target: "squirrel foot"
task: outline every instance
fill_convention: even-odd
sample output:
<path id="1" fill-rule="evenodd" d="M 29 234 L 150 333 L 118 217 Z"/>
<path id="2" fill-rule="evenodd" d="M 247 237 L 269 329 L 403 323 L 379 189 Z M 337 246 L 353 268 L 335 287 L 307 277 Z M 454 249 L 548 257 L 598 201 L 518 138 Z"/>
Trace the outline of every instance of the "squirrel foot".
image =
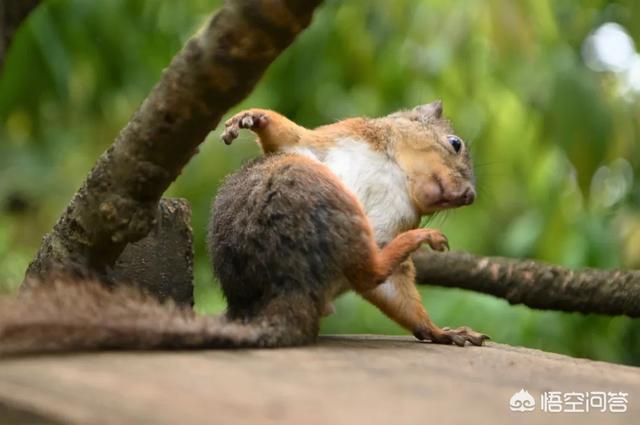
<path id="1" fill-rule="evenodd" d="M 429 340 L 434 343 L 443 344 L 454 344 L 458 346 L 464 346 L 467 341 L 473 345 L 479 346 L 483 345 L 484 341 L 491 338 L 488 335 L 477 332 L 468 327 L 464 326 L 459 328 L 451 329 L 447 327 L 435 330 L 436 329 L 423 328 L 414 332 L 415 337 L 421 340 Z"/>
<path id="2" fill-rule="evenodd" d="M 449 250 L 449 246 L 447 237 L 440 231 L 436 229 L 428 228 L 422 228 L 411 231 L 416 233 L 421 243 L 427 243 L 433 250 L 442 252 Z"/>
<path id="3" fill-rule="evenodd" d="M 269 122 L 269 118 L 264 113 L 253 111 L 243 111 L 233 116 L 225 122 L 225 129 L 221 135 L 221 138 L 225 144 L 230 145 L 234 139 L 238 137 L 240 129 L 244 129 L 257 130 L 265 128 Z"/>

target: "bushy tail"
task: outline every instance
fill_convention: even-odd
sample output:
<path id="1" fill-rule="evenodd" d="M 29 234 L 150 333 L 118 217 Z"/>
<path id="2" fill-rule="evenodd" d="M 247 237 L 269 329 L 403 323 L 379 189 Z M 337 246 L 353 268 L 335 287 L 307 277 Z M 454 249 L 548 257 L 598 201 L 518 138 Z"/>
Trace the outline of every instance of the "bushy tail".
<path id="1" fill-rule="evenodd" d="M 0 298 L 0 356 L 27 353 L 108 349 L 138 349 L 143 350 L 160 349 L 221 348 L 265 347 L 299 345 L 312 342 L 316 334 L 308 328 L 295 323 L 295 318 L 284 315 L 259 315 L 247 322 L 231 321 L 224 317 L 197 316 L 192 309 L 178 306 L 172 302 L 161 302 L 131 286 L 121 286 L 115 289 L 109 289 L 97 282 L 69 282 L 59 280 L 41 285 L 16 297 Z"/>

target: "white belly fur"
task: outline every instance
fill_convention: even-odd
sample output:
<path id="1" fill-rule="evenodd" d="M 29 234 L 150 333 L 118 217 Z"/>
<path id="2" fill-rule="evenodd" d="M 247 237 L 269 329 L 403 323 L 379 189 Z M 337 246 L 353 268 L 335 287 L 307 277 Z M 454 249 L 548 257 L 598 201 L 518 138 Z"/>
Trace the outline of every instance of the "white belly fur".
<path id="1" fill-rule="evenodd" d="M 338 141 L 335 146 L 319 155 L 306 148 L 295 148 L 291 151 L 306 155 L 319 160 L 329 167 L 357 197 L 363 205 L 372 225 L 377 243 L 381 245 L 389 242 L 399 233 L 414 227 L 419 218 L 412 204 L 408 193 L 405 175 L 396 163 L 388 158 L 384 153 L 373 150 L 365 142 L 350 138 L 345 138 Z"/>

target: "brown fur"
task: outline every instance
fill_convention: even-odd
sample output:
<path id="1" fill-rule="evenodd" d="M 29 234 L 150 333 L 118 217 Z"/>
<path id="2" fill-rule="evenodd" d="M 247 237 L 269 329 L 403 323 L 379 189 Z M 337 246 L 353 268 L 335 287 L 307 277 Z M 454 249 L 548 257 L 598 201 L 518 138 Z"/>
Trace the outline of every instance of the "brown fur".
<path id="1" fill-rule="evenodd" d="M 132 287 L 108 288 L 95 281 L 76 281 L 60 278 L 37 285 L 17 299 L 0 297 L 0 355 L 34 352 L 109 349 L 276 347 L 311 343 L 317 336 L 319 318 L 336 292 L 336 282 L 346 278 L 350 287 L 363 294 L 381 283 L 424 242 L 439 250 L 446 249 L 446 239 L 439 232 L 429 229 L 419 229 L 401 234 L 382 249 L 376 245 L 368 219 L 358 201 L 324 165 L 299 155 L 273 155 L 253 161 L 228 178 L 221 187 L 213 206 L 214 211 L 208 238 L 214 267 L 228 302 L 227 312 L 221 317 L 196 316 L 192 311 L 169 302 L 161 302 Z"/>
<path id="2" fill-rule="evenodd" d="M 442 117 L 442 102 L 436 101 L 410 110 L 400 111 L 381 118 L 352 118 L 310 130 L 300 126 L 276 112 L 262 109 L 252 109 L 240 112 L 228 120 L 222 138 L 229 145 L 242 127 L 257 133 L 259 144 L 265 153 L 281 152 L 293 147 L 308 148 L 321 158 L 323 153 L 345 138 L 360 140 L 374 150 L 386 154 L 389 161 L 395 162 L 405 172 L 409 195 L 418 214 L 423 215 L 472 203 L 475 196 L 474 177 L 469 153 L 464 143 L 459 151 L 455 151 L 447 138 L 453 133 L 450 123 Z M 392 289 L 373 287 L 357 287 L 364 297 L 375 305 L 389 317 L 412 332 L 418 339 L 429 339 L 435 342 L 464 345 L 465 341 L 480 345 L 487 337 L 464 327 L 457 329 L 441 329 L 433 323 L 422 304 L 419 294 L 414 284 L 415 274 L 411 260 L 406 260 L 401 267 L 395 270 L 387 280 Z M 409 231 L 400 235 L 387 246 L 394 250 L 406 243 L 406 249 L 413 247 Z M 352 256 L 356 251 L 356 247 L 346 248 Z"/>
<path id="3" fill-rule="evenodd" d="M 100 349 L 132 349 L 269 346 L 269 338 L 274 332 L 273 325 L 265 322 L 248 325 L 240 323 L 232 323 L 222 317 L 196 316 L 191 309 L 177 306 L 169 301 L 163 303 L 133 287 L 123 286 L 111 289 L 96 281 L 75 281 L 68 278 L 57 278 L 53 281 L 43 283 L 24 293 L 17 299 L 8 297 L 0 298 L 0 355 L 36 352 Z M 299 342 L 299 337 L 291 333 L 289 344 L 280 339 L 280 346 Z"/>
<path id="4" fill-rule="evenodd" d="M 446 249 L 446 240 L 443 235 L 433 229 L 417 229 L 399 235 L 381 250 L 376 244 L 368 218 L 358 200 L 327 167 L 318 162 L 299 155 L 270 155 L 252 162 L 227 180 L 219 192 L 213 207 L 213 217 L 210 227 L 208 244 L 212 253 L 213 265 L 229 304 L 228 316 L 234 319 L 250 320 L 264 310 L 275 296 L 287 301 L 293 293 L 301 297 L 297 303 L 289 302 L 289 308 L 299 324 L 303 324 L 310 329 L 316 328 L 320 316 L 335 294 L 336 282 L 346 278 L 349 287 L 361 293 L 372 289 L 387 279 L 399 264 L 424 242 L 439 250 Z"/>

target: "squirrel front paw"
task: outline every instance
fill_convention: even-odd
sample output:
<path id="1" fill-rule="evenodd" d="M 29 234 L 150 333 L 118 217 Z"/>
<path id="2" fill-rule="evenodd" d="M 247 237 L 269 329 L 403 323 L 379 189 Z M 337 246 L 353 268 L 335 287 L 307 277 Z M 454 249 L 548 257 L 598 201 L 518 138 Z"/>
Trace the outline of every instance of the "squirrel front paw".
<path id="1" fill-rule="evenodd" d="M 426 228 L 415 229 L 414 231 L 419 239 L 419 243 L 427 243 L 433 250 L 438 251 L 447 251 L 449 248 L 447 237 L 440 231 L 436 229 Z"/>
<path id="2" fill-rule="evenodd" d="M 255 131 L 264 128 L 269 123 L 269 118 L 263 113 L 255 111 L 243 111 L 228 119 L 225 123 L 225 129 L 221 135 L 221 138 L 225 144 L 229 145 L 238 137 L 240 129 L 249 129 Z"/>
<path id="3" fill-rule="evenodd" d="M 479 346 L 483 345 L 484 341 L 491 338 L 488 335 L 477 332 L 468 327 L 464 326 L 459 328 L 451 329 L 447 327 L 440 329 L 438 328 L 430 329 L 426 327 L 414 331 L 414 336 L 421 340 L 429 340 L 434 343 L 443 344 L 454 344 L 458 346 L 464 346 L 467 341 L 473 345 Z"/>

